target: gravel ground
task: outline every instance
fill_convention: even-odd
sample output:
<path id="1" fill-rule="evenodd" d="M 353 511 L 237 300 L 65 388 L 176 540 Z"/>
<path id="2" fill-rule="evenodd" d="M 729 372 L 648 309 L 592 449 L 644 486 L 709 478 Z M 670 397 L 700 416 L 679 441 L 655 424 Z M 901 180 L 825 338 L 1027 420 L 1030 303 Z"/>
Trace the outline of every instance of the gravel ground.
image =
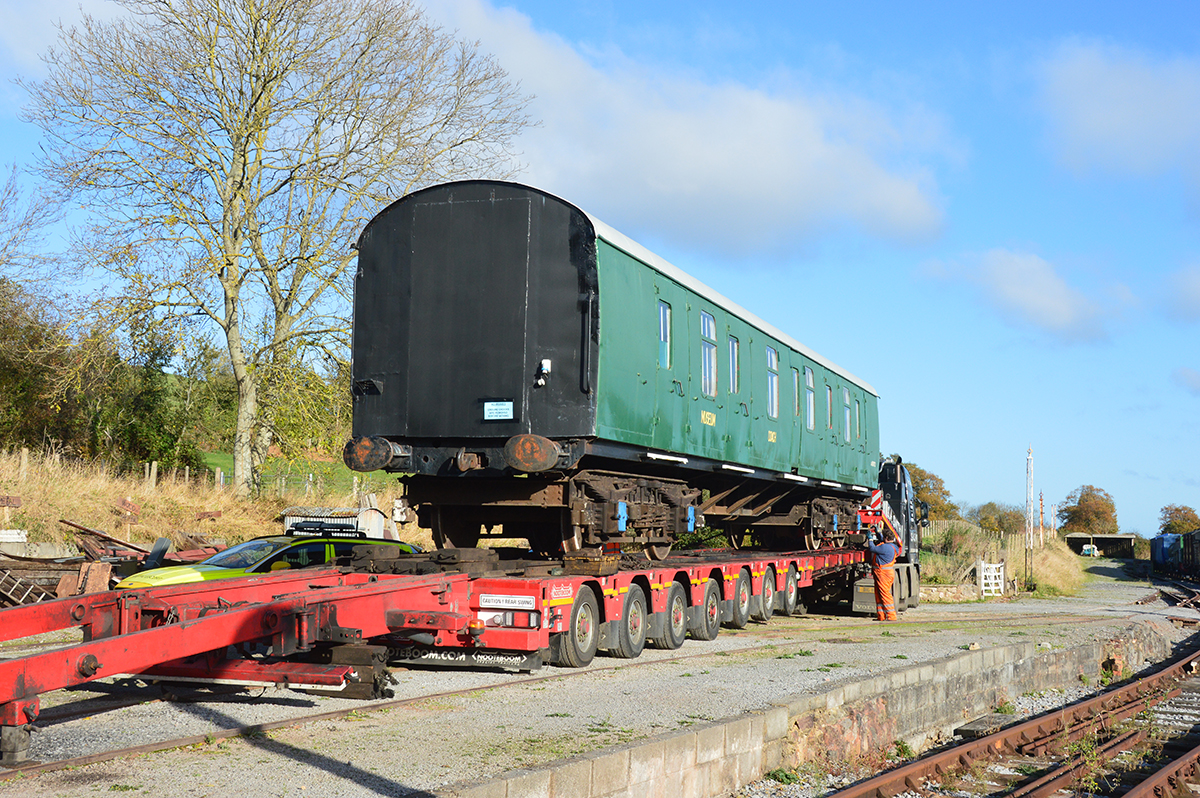
<path id="1" fill-rule="evenodd" d="M 1147 584 L 1111 581 L 1103 561 L 1095 565 L 1100 577 L 1078 598 L 927 605 L 906 612 L 901 623 L 884 626 L 863 618 L 835 617 L 780 618 L 736 633 L 726 630 L 712 643 L 687 642 L 679 652 L 647 651 L 635 662 L 600 657 L 585 671 L 546 668 L 534 676 L 571 674 L 570 678 L 519 684 L 530 675 L 444 671 L 399 671 L 395 697 L 419 699 L 390 709 L 282 690 L 214 697 L 200 692 L 200 702 L 156 702 L 100 713 L 103 701 L 131 695 L 157 699 L 157 689 L 110 683 L 43 696 L 44 708 L 68 704 L 97 713 L 42 725 L 31 743 L 32 759 L 57 759 L 174 737 L 197 735 L 350 706 L 360 708 L 353 716 L 197 745 L 0 782 L 0 796 L 84 796 L 113 790 L 175 796 L 226 796 L 237 790 L 264 796 L 348 796 L 419 795 L 464 780 L 479 779 L 695 724 L 762 709 L 798 694 L 819 693 L 836 684 L 952 655 L 971 645 L 988 647 L 1024 640 L 1060 648 L 1110 635 L 1136 618 L 1199 617 L 1195 611 L 1132 603 L 1152 591 Z M 821 792 L 767 780 L 743 789 L 738 796 L 808 796 Z M 1062 624 L 1067 615 L 1088 615 L 1088 622 Z M 467 696 L 440 694 L 474 688 Z"/>

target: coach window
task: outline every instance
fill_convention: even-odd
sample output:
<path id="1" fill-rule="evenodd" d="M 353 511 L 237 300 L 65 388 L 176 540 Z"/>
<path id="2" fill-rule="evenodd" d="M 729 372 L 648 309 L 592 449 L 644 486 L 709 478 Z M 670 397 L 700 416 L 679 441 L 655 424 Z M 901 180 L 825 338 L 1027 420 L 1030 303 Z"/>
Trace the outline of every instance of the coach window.
<path id="1" fill-rule="evenodd" d="M 728 339 L 729 349 L 729 391 L 733 394 L 739 393 L 740 389 L 739 347 L 739 340 L 731 334 Z"/>
<path id="2" fill-rule="evenodd" d="M 659 318 L 659 366 L 663 368 L 671 368 L 671 307 L 669 303 L 659 300 L 658 304 Z"/>
<path id="3" fill-rule="evenodd" d="M 794 415 L 799 418 L 800 415 L 800 383 L 799 370 L 796 368 L 792 368 L 793 378 L 793 395 Z"/>
<path id="4" fill-rule="evenodd" d="M 843 387 L 844 421 L 844 430 L 843 434 L 845 442 L 850 442 L 851 438 L 851 411 L 849 390 Z"/>
<path id="5" fill-rule="evenodd" d="M 815 391 L 814 374 L 812 368 L 804 367 L 805 383 L 806 405 L 806 425 L 808 430 L 815 430 Z"/>
<path id="6" fill-rule="evenodd" d="M 717 391 L 718 378 L 717 373 L 717 351 L 715 318 L 710 314 L 701 310 L 700 314 L 701 352 L 701 372 L 702 391 L 705 396 L 715 398 Z"/>
<path id="7" fill-rule="evenodd" d="M 856 439 L 862 438 L 861 425 L 860 400 L 855 399 L 854 405 L 855 425 L 855 435 Z"/>
<path id="8" fill-rule="evenodd" d="M 779 363 L 777 350 L 766 346 L 767 370 L 767 413 L 770 418 L 777 418 L 779 414 L 779 378 L 778 369 Z"/>
<path id="9" fill-rule="evenodd" d="M 826 384 L 826 391 L 827 423 L 827 429 L 832 430 L 833 426 L 832 421 L 833 417 L 832 404 L 832 387 Z"/>

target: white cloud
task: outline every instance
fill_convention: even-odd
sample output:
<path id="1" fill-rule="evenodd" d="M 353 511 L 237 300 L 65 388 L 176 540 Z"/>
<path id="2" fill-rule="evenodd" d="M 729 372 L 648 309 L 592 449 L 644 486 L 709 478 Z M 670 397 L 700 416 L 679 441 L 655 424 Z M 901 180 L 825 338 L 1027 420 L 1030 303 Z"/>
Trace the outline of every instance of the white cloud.
<path id="1" fill-rule="evenodd" d="M 647 229 L 679 241 L 736 252 L 786 249 L 826 229 L 849 225 L 890 240 L 920 240 L 938 231 L 942 218 L 937 189 L 929 167 L 913 163 L 917 154 L 940 145 L 941 121 L 919 108 L 895 114 L 863 98 L 812 94 L 792 89 L 770 90 L 729 81 L 717 84 L 632 61 L 611 49 L 586 55 L 554 34 L 535 30 L 527 17 L 510 9 L 495 9 L 481 0 L 431 2 L 431 15 L 481 43 L 536 100 L 530 111 L 543 125 L 526 133 L 519 143 L 528 166 L 524 180 L 559 194 L 631 234 Z"/>
<path id="2" fill-rule="evenodd" d="M 1012 322 L 1022 326 L 1031 326 L 1065 341 L 1091 341 L 1104 339 L 1106 334 L 1100 320 L 1100 306 L 1060 276 L 1053 265 L 1038 255 L 1001 249 L 994 249 L 972 259 L 964 275 L 980 288 L 986 301 Z"/>
<path id="3" fill-rule="evenodd" d="M 1183 166 L 1199 178 L 1200 154 L 1200 58 L 1155 58 L 1135 50 L 1100 42 L 1073 40 L 1061 45 L 1042 66 L 1043 102 L 1050 119 L 1053 145 L 1062 161 L 1074 169 L 1100 168 L 1123 174 L 1147 175 Z"/>
<path id="4" fill-rule="evenodd" d="M 1169 290 L 1168 306 L 1173 316 L 1185 321 L 1200 321 L 1200 265 L 1192 265 L 1183 268 L 1171 275 L 1168 279 Z"/>
<path id="5" fill-rule="evenodd" d="M 1187 367 L 1181 367 L 1176 369 L 1172 374 L 1172 380 L 1178 385 L 1193 395 L 1200 397 L 1200 372 Z"/>

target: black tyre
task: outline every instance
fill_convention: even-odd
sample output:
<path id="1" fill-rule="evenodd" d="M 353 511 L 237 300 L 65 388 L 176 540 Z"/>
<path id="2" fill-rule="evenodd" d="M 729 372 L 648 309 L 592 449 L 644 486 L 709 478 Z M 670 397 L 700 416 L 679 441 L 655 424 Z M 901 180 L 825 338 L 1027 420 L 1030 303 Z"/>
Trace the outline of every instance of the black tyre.
<path id="1" fill-rule="evenodd" d="M 728 624 L 731 628 L 740 629 L 745 628 L 749 621 L 752 592 L 752 585 L 750 575 L 747 569 L 743 568 L 739 573 L 736 581 L 733 598 L 733 609 L 732 618 Z"/>
<path id="2" fill-rule="evenodd" d="M 560 650 L 557 664 L 567 667 L 585 667 L 592 661 L 597 651 L 600 631 L 598 605 L 594 592 L 589 586 L 582 586 L 573 603 L 568 631 L 560 633 Z"/>
<path id="3" fill-rule="evenodd" d="M 721 624 L 721 600 L 720 587 L 715 579 L 709 578 L 705 584 L 702 607 L 699 622 L 689 627 L 693 639 L 709 641 L 714 639 L 719 635 Z"/>
<path id="4" fill-rule="evenodd" d="M 641 654 L 646 644 L 647 618 L 647 611 L 645 595 L 641 587 L 632 584 L 626 595 L 617 637 L 617 646 L 609 651 L 613 656 L 624 658 L 636 658 Z"/>
<path id="5" fill-rule="evenodd" d="M 756 615 L 757 619 L 765 623 L 769 621 L 774 612 L 775 596 L 777 591 L 776 584 L 776 576 L 773 568 L 768 567 L 763 577 L 760 598 L 760 609 Z"/>
<path id="6" fill-rule="evenodd" d="M 664 626 L 662 636 L 649 641 L 655 648 L 671 650 L 677 649 L 682 646 L 688 630 L 687 621 L 687 601 L 683 587 L 677 582 L 673 582 L 668 590 L 666 613 L 667 617 Z"/>
<path id="7" fill-rule="evenodd" d="M 789 565 L 788 571 L 786 577 L 783 598 L 781 605 L 781 613 L 786 616 L 791 616 L 796 614 L 797 607 L 799 600 L 798 573 L 794 565 Z"/>
<path id="8" fill-rule="evenodd" d="M 902 609 L 897 602 L 897 611 L 903 611 L 915 607 L 919 604 L 919 584 L 917 583 L 915 571 L 910 567 L 903 568 L 903 578 L 905 582 L 905 597 Z"/>

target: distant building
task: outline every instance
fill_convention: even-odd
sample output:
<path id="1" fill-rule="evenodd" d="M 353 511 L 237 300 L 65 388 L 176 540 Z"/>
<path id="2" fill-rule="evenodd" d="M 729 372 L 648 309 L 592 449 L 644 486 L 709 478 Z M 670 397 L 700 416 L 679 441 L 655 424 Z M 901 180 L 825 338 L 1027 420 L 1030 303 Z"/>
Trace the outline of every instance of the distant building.
<path id="1" fill-rule="evenodd" d="M 1069 548 L 1074 552 L 1081 555 L 1084 553 L 1084 546 L 1091 545 L 1104 557 L 1130 559 L 1134 557 L 1134 544 L 1138 536 L 1132 533 L 1100 534 L 1096 535 L 1074 532 L 1066 534 L 1064 538 Z"/>

